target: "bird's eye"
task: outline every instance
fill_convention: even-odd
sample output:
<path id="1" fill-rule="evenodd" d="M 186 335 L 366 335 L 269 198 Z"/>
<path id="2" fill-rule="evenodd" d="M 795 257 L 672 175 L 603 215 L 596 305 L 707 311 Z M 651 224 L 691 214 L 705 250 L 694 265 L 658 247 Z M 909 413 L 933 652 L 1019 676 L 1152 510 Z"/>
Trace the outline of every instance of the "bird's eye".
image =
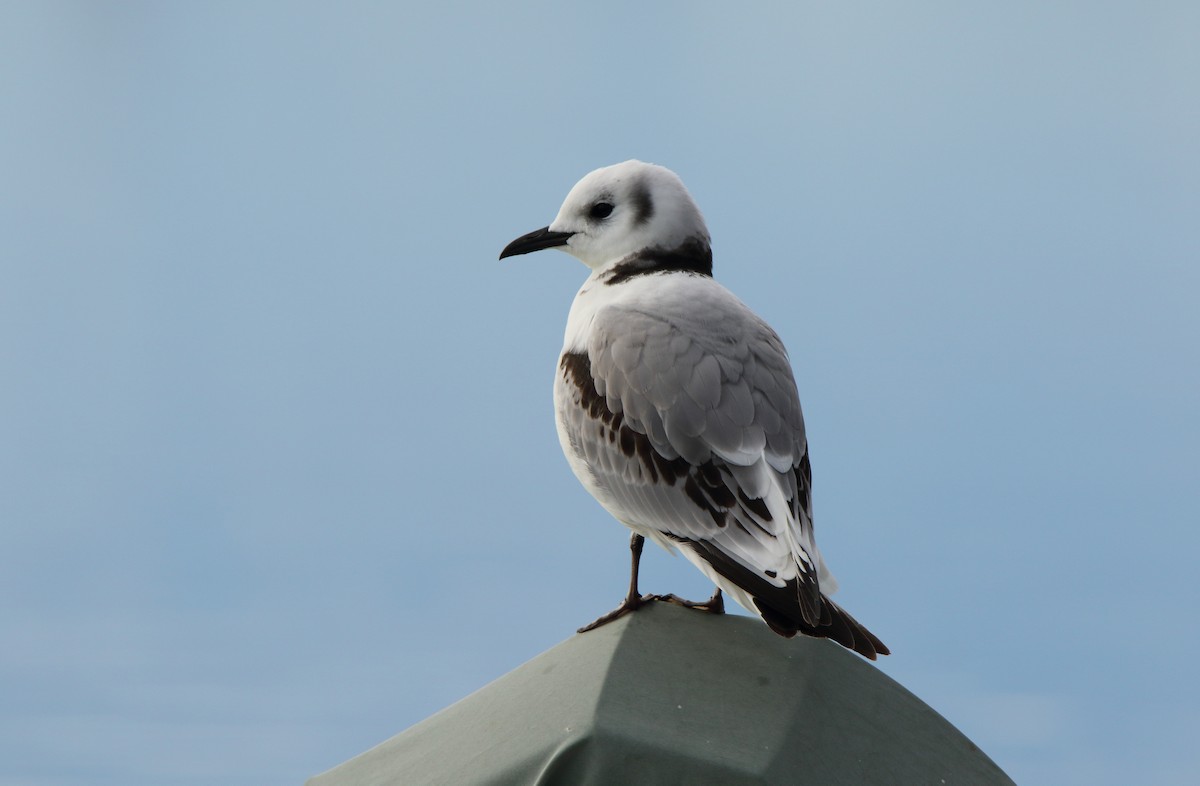
<path id="1" fill-rule="evenodd" d="M 592 218 L 599 219 L 607 218 L 613 212 L 613 205 L 606 202 L 598 202 L 591 207 L 589 213 Z"/>

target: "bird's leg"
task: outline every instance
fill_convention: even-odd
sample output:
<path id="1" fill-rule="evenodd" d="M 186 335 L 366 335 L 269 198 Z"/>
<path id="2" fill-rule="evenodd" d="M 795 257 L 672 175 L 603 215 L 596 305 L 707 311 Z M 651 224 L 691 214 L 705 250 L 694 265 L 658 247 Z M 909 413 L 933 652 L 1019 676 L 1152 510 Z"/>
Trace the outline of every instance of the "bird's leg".
<path id="1" fill-rule="evenodd" d="M 710 598 L 705 602 L 688 601 L 674 594 L 646 596 L 641 600 L 657 600 L 688 608 L 715 614 L 723 614 L 725 611 L 722 590 L 718 587 Z"/>
<path id="2" fill-rule="evenodd" d="M 631 577 L 627 596 L 620 606 L 578 630 L 579 633 L 587 632 L 613 621 L 637 609 L 652 597 L 643 598 L 639 593 L 638 582 L 640 559 L 644 545 L 644 536 L 634 533 L 631 538 L 630 544 L 631 556 Z"/>

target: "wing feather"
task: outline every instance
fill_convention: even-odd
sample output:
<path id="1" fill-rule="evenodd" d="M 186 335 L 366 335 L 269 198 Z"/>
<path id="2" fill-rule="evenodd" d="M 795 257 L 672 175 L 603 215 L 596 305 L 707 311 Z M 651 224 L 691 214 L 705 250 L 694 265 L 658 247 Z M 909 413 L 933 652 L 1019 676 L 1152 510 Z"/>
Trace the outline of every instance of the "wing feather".
<path id="1" fill-rule="evenodd" d="M 618 298 L 594 310 L 582 346 L 567 344 L 554 389 L 560 438 L 577 476 L 605 507 L 630 528 L 684 554 L 737 601 L 785 636 L 799 632 L 828 637 L 871 658 L 887 649 L 881 642 L 825 596 L 836 588 L 817 549 L 813 533 L 810 471 L 803 418 L 788 356 L 778 336 L 746 306 L 710 279 L 679 274 L 684 279 L 653 291 L 654 303 Z"/>
<path id="2" fill-rule="evenodd" d="M 802 619 L 811 624 L 819 621 L 820 582 L 806 498 L 799 496 L 791 474 L 806 453 L 803 421 L 788 359 L 780 341 L 769 327 L 738 302 L 738 309 L 721 308 L 722 318 L 701 323 L 682 314 L 669 315 L 613 304 L 599 310 L 591 326 L 587 348 L 573 363 L 586 368 L 591 379 L 576 379 L 564 370 L 559 398 L 571 400 L 575 407 L 560 407 L 572 446 L 587 466 L 593 493 L 623 521 L 638 530 L 653 529 L 676 544 L 703 543 L 776 589 L 793 584 L 804 598 Z"/>

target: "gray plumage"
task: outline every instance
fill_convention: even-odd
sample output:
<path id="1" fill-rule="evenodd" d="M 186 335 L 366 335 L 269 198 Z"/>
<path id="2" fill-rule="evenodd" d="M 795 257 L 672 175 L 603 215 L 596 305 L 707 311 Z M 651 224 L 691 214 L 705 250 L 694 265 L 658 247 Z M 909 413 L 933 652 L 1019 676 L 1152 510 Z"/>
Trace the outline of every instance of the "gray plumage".
<path id="1" fill-rule="evenodd" d="M 653 314 L 640 305 L 639 291 L 603 292 L 609 302 L 594 314 L 585 350 L 595 393 L 606 411 L 597 416 L 585 382 L 568 373 L 559 373 L 555 392 L 561 427 L 573 451 L 587 464 L 591 483 L 609 508 L 637 532 L 654 522 L 650 538 L 688 551 L 691 543 L 706 543 L 779 590 L 794 580 L 805 623 L 816 625 L 820 621 L 819 554 L 814 557 L 811 506 L 806 477 L 799 471 L 807 452 L 802 412 L 786 351 L 774 331 L 711 278 L 686 274 L 666 295 L 659 291 Z M 640 436 L 664 460 L 682 459 L 684 469 L 675 483 L 666 482 L 656 462 L 628 445 Z M 622 428 L 633 432 L 622 441 Z"/>

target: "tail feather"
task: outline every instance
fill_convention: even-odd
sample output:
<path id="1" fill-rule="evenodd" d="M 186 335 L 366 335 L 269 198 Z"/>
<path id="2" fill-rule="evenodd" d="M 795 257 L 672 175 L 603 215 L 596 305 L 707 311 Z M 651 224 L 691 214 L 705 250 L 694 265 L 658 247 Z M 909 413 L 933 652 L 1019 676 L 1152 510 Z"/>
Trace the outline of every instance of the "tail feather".
<path id="1" fill-rule="evenodd" d="M 823 596 L 820 622 L 815 625 L 807 623 L 798 615 L 790 615 L 754 597 L 754 603 L 759 613 L 770 628 L 777 633 L 789 638 L 799 633 L 815 637 L 827 638 L 874 661 L 878 655 L 889 655 L 890 651 L 883 642 L 837 604 Z"/>
<path id="2" fill-rule="evenodd" d="M 671 536 L 672 543 L 682 549 L 703 571 L 708 566 L 712 572 L 707 574 L 741 604 L 752 601 L 754 607 L 746 606 L 749 611 L 757 611 L 770 628 L 778 634 L 790 638 L 799 633 L 815 637 L 827 638 L 872 660 L 881 654 L 891 654 L 886 646 L 848 613 L 822 593 L 814 577 L 803 573 L 780 586 L 773 585 L 762 575 L 745 567 L 711 542 Z"/>

